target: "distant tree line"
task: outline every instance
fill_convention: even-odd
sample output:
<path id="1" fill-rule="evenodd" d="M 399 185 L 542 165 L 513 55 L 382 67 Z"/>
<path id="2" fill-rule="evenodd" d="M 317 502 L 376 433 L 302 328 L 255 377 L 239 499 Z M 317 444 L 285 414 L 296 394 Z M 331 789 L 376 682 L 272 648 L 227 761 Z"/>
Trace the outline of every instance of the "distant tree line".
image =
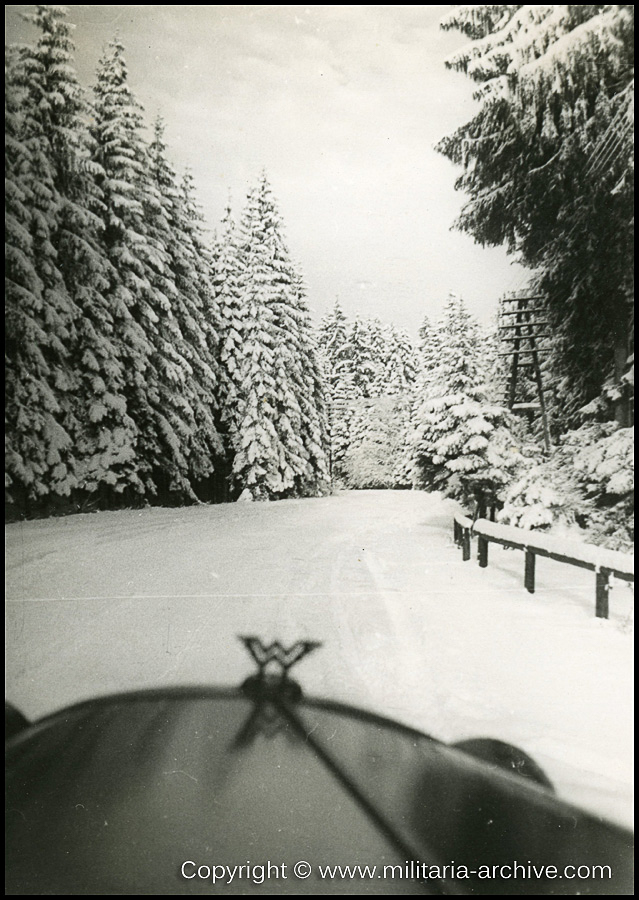
<path id="1" fill-rule="evenodd" d="M 348 320 L 338 302 L 320 324 L 319 344 L 325 359 L 329 397 L 332 475 L 340 483 L 353 488 L 417 488 L 442 491 L 468 504 L 484 508 L 499 502 L 500 492 L 511 479 L 521 457 L 518 440 L 513 434 L 518 422 L 492 398 L 491 364 L 495 357 L 486 351 L 486 339 L 468 312 L 462 299 L 451 293 L 438 323 L 423 322 L 418 345 L 414 345 L 408 335 L 373 318 Z"/>
<path id="2" fill-rule="evenodd" d="M 407 334 L 390 324 L 383 325 L 379 319 L 357 317 L 350 322 L 337 301 L 319 325 L 319 344 L 324 364 L 329 401 L 331 475 L 334 483 L 353 488 L 381 488 L 410 487 L 412 483 L 407 456 L 414 388 L 419 364 L 416 349 Z"/>

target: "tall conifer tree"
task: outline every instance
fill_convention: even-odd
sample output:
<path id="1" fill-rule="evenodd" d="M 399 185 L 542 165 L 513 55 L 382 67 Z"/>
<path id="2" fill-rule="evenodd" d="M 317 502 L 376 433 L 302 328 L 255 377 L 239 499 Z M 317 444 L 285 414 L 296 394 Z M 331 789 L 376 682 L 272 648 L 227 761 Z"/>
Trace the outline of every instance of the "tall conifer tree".
<path id="1" fill-rule="evenodd" d="M 262 175 L 255 189 L 250 192 L 238 235 L 237 306 L 229 313 L 236 316 L 240 329 L 231 329 L 241 336 L 241 351 L 238 368 L 232 373 L 234 384 L 231 392 L 236 398 L 235 422 L 232 426 L 234 445 L 233 475 L 237 489 L 254 499 L 290 496 L 316 491 L 326 480 L 326 453 L 318 441 L 325 435 L 320 412 L 310 408 L 310 397 L 316 402 L 322 397 L 319 384 L 320 372 L 309 337 L 310 325 L 303 300 L 301 282 L 292 264 L 282 233 L 282 225 L 266 176 Z M 230 331 L 225 338 L 225 348 L 235 353 L 235 339 L 229 344 Z"/>
<path id="2" fill-rule="evenodd" d="M 443 490 L 447 494 L 477 506 L 479 513 L 484 515 L 488 506 L 496 503 L 521 460 L 516 442 L 511 432 L 509 415 L 506 410 L 487 401 L 484 382 L 485 374 L 481 363 L 478 327 L 467 311 L 461 298 L 450 294 L 438 330 L 438 358 L 426 396 L 416 412 L 414 463 L 418 486 Z"/>
<path id="3" fill-rule="evenodd" d="M 73 67 L 71 34 L 64 7 L 38 6 L 30 18 L 40 31 L 35 47 L 21 49 L 12 87 L 18 85 L 22 104 L 18 139 L 27 149 L 31 164 L 13 171 L 29 201 L 30 254 L 40 287 L 13 306 L 14 291 L 9 291 L 7 322 L 11 346 L 19 347 L 13 329 L 28 335 L 9 363 L 8 428 L 13 444 L 8 456 L 9 468 L 19 459 L 20 480 L 28 485 L 27 496 L 68 495 L 77 490 L 81 495 L 124 486 L 132 469 L 134 428 L 122 396 L 123 373 L 114 332 L 112 314 L 104 294 L 112 273 L 102 249 L 102 223 L 97 213 L 101 204 L 85 121 L 86 104 Z"/>
<path id="4" fill-rule="evenodd" d="M 181 434 L 189 481 L 201 481 L 213 473 L 215 460 L 222 455 L 222 446 L 215 422 L 218 383 L 216 355 L 217 350 L 216 307 L 210 265 L 197 234 L 194 198 L 184 193 L 167 159 L 163 122 L 158 118 L 154 128 L 154 139 L 150 149 L 151 172 L 156 190 L 156 215 L 151 218 L 156 230 L 155 239 L 166 255 L 162 290 L 170 299 L 170 309 L 163 319 L 165 325 L 164 346 L 166 354 L 172 357 L 178 382 L 173 384 L 166 396 L 167 410 L 172 408 L 176 428 Z"/>

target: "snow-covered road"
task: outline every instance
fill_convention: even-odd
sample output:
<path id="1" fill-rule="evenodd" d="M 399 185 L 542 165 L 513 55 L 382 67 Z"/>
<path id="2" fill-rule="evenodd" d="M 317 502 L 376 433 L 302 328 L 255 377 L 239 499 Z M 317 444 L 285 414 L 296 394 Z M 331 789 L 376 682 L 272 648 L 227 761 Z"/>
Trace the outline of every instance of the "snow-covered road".
<path id="1" fill-rule="evenodd" d="M 167 684 L 238 684 L 253 667 L 234 635 L 247 634 L 293 642 L 303 637 L 322 641 L 325 647 L 300 664 L 297 675 L 308 694 L 356 704 L 410 724 L 448 742 L 482 735 L 509 741 L 529 752 L 544 768 L 564 798 L 628 825 L 631 821 L 632 738 L 632 594 L 625 584 L 613 588 L 610 621 L 595 620 L 593 574 L 539 559 L 537 593 L 530 597 L 522 587 L 523 555 L 492 546 L 488 570 L 464 562 L 452 542 L 452 502 L 420 492 L 362 491 L 318 499 L 105 513 L 14 524 L 7 527 L 7 697 L 31 718 L 97 694 Z"/>

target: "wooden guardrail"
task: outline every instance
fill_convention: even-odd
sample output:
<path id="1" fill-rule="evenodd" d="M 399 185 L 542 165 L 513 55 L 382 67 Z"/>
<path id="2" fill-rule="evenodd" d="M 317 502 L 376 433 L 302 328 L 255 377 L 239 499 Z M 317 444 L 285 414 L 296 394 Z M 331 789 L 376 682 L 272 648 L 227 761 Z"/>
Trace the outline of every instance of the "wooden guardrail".
<path id="1" fill-rule="evenodd" d="M 634 582 L 634 556 L 596 546 L 567 541 L 549 535 L 499 524 L 483 519 L 473 521 L 463 514 L 456 514 L 454 518 L 454 539 L 456 544 L 462 548 L 462 557 L 464 561 L 470 560 L 472 555 L 472 537 L 476 536 L 478 540 L 477 555 L 480 568 L 488 566 L 488 550 L 490 542 L 524 551 L 524 586 L 528 592 L 535 593 L 536 557 L 545 557 L 595 572 L 595 615 L 600 618 L 608 618 L 610 582 L 612 576 L 628 582 Z"/>
<path id="2" fill-rule="evenodd" d="M 463 514 L 456 514 L 454 518 L 454 540 L 457 545 L 462 547 L 463 553 L 463 560 L 467 561 L 471 559 L 472 552 L 471 545 L 471 538 L 474 524 L 472 520 Z"/>

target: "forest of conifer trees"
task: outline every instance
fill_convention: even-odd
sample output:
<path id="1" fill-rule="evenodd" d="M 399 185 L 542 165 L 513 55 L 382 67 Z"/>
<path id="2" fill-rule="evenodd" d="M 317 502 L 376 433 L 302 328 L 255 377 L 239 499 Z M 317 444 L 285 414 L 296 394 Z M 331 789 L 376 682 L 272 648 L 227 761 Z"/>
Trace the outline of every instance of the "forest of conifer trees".
<path id="1" fill-rule="evenodd" d="M 8 47 L 5 103 L 6 167 L 6 495 L 8 516 L 29 516 L 143 505 L 316 496 L 337 487 L 439 489 L 480 513 L 497 506 L 504 521 L 542 529 L 562 520 L 587 529 L 590 539 L 625 547 L 631 539 L 633 429 L 629 417 L 632 363 L 625 346 L 632 324 L 627 266 L 630 257 L 628 201 L 632 175 L 620 143 L 606 184 L 579 184 L 582 207 L 571 228 L 562 222 L 577 202 L 571 166 L 591 167 L 611 126 L 624 108 L 623 53 L 593 94 L 591 69 L 582 73 L 584 97 L 546 99 L 553 64 L 560 82 L 596 40 L 628 40 L 627 7 L 618 7 L 606 30 L 586 32 L 585 42 L 537 69 L 537 125 L 523 86 L 512 102 L 499 94 L 500 61 L 478 41 L 516 21 L 518 7 L 459 7 L 443 24 L 469 36 L 472 46 L 450 62 L 480 83 L 481 110 L 473 121 L 442 141 L 438 149 L 464 168 L 458 184 L 470 197 L 457 224 L 485 244 L 507 242 L 535 272 L 535 287 L 547 296 L 546 312 L 554 335 L 544 373 L 554 446 L 549 455 L 542 446 L 539 422 L 513 417 L 496 388 L 500 370 L 495 329 L 482 331 L 458 296 L 450 294 L 439 322 L 424 320 L 418 340 L 377 318 L 347 317 L 338 301 L 314 329 L 302 273 L 289 251 L 280 214 L 265 172 L 257 177 L 238 216 L 227 207 L 216 235 L 208 233 L 191 175 L 173 170 L 160 117 L 149 128 L 128 77 L 125 49 L 117 38 L 104 50 L 90 91 L 82 89 L 74 65 L 70 26 L 64 7 L 38 6 L 30 18 L 39 36 L 32 46 Z M 534 22 L 521 57 L 528 60 L 539 35 L 548 32 L 547 46 L 590 20 L 553 20 Z M 622 237 L 583 261 L 580 232 L 596 225 Z M 558 189 L 543 201 L 554 207 L 541 216 L 535 171 L 541 166 L 551 172 Z M 507 174 L 509 195 L 485 187 Z M 519 147 L 521 121 L 528 130 L 527 149 Z"/>
<path id="2" fill-rule="evenodd" d="M 103 53 L 90 96 L 81 89 L 74 69 L 69 25 L 62 7 L 38 6 L 32 20 L 41 34 L 35 46 L 9 49 L 6 98 L 7 186 L 6 364 L 7 490 L 10 507 L 23 514 L 145 503 L 227 499 L 242 496 L 263 499 L 318 493 L 327 487 L 326 415 L 323 385 L 301 276 L 290 257 L 266 175 L 260 176 L 237 227 L 227 213 L 219 240 L 208 241 L 189 172 L 179 178 L 170 164 L 160 119 L 147 140 L 142 110 L 129 84 L 123 45 L 116 39 Z"/>

